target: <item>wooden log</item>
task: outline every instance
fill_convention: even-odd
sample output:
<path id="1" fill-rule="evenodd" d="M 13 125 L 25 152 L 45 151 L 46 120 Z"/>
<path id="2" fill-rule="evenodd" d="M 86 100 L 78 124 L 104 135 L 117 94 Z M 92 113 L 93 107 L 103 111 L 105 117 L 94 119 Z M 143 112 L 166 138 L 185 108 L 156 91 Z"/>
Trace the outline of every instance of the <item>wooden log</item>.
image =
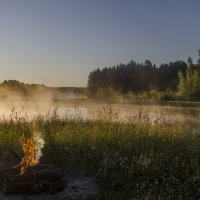
<path id="1" fill-rule="evenodd" d="M 53 169 L 58 168 L 54 165 L 44 165 L 38 164 L 40 165 L 36 165 L 29 168 L 28 171 L 34 169 L 40 170 L 45 169 Z"/>
<path id="2" fill-rule="evenodd" d="M 20 166 L 18 165 L 14 166 L 13 167 L 0 169 L 0 175 L 4 174 L 5 173 L 18 173 L 19 175 L 20 171 Z M 34 169 L 39 170 L 43 170 L 43 169 L 45 170 L 50 169 L 54 169 L 58 168 L 53 165 L 34 165 L 36 166 L 29 167 L 28 172 L 34 170 Z"/>
<path id="3" fill-rule="evenodd" d="M 60 168 L 56 168 L 55 166 L 51 165 L 38 165 L 29 168 L 27 173 L 20 175 L 20 167 L 16 166 L 12 168 L 4 169 L 0 171 L 0 189 L 3 193 L 7 194 L 26 193 L 34 193 L 47 192 L 52 193 L 57 192 L 64 189 L 65 187 L 65 182 L 63 179 L 64 175 L 64 171 Z"/>
<path id="4" fill-rule="evenodd" d="M 35 170 L 30 170 L 26 173 L 22 175 L 20 175 L 18 170 L 13 169 L 5 172 L 0 175 L 0 184 L 3 182 L 1 181 L 19 182 L 29 181 L 44 180 L 48 181 L 53 180 L 61 179 L 64 175 L 64 171 L 60 168 L 53 169 L 53 168 L 51 169 L 39 170 L 33 169 Z"/>
<path id="5" fill-rule="evenodd" d="M 10 182 L 8 181 L 3 183 L 1 190 L 4 194 L 35 194 L 45 192 L 51 193 L 52 194 L 63 190 L 66 186 L 65 181 L 62 179 L 58 179 L 60 180 L 48 181 L 40 180 L 36 181 L 32 181 L 16 182 Z"/>
<path id="6" fill-rule="evenodd" d="M 19 174 L 20 173 L 20 169 L 19 165 L 9 168 L 6 168 L 0 169 L 0 178 L 2 175 L 9 174 L 17 174 L 18 173 Z"/>
<path id="7" fill-rule="evenodd" d="M 13 174 L 6 175 L 6 178 L 10 180 L 10 181 L 19 182 L 29 181 L 38 180 L 47 180 L 45 181 L 56 180 L 62 178 L 64 175 L 64 173 L 62 169 L 60 168 L 56 168 L 58 169 L 54 169 L 48 170 L 50 169 L 44 170 L 37 170 L 29 171 L 29 172 L 22 175 L 18 174 L 13 175 Z"/>

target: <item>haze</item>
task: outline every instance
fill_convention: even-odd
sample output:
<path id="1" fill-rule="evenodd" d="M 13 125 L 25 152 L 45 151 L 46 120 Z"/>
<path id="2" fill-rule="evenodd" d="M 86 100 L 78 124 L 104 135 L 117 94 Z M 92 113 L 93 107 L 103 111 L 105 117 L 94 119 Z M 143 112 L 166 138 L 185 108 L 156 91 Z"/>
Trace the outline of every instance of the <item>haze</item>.
<path id="1" fill-rule="evenodd" d="M 49 86 L 86 86 L 89 72 L 98 67 L 112 66 L 122 62 L 126 63 L 133 59 L 138 62 L 142 62 L 146 59 L 150 59 L 153 63 L 158 64 L 179 59 L 186 60 L 189 55 L 193 56 L 199 47 L 200 41 L 200 27 L 198 26 L 200 17 L 199 9 L 200 3 L 198 0 L 171 0 L 167 1 L 153 0 L 149 1 L 141 0 L 117 0 L 103 0 L 99 1 L 95 0 L 70 0 L 66 1 L 62 0 L 36 0 L 32 1 L 20 0 L 16 1 L 12 0 L 0 0 L 0 25 L 1 29 L 0 36 L 0 81 L 12 79 L 30 83 L 42 83 Z"/>

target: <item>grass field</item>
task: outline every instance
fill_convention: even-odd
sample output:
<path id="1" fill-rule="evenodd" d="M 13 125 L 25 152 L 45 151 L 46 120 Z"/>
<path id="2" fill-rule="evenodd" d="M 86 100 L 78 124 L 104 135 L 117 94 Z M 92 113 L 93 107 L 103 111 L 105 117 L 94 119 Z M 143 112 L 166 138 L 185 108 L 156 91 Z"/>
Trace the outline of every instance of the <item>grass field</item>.
<path id="1" fill-rule="evenodd" d="M 39 132 L 42 136 L 45 142 L 41 163 L 54 163 L 63 167 L 74 166 L 80 167 L 95 175 L 99 183 L 105 192 L 103 199 L 135 200 L 138 199 L 150 200 L 175 199 L 200 199 L 200 136 L 182 124 L 174 124 L 160 114 L 153 123 L 148 112 L 140 111 L 137 116 L 124 123 L 111 119 L 116 117 L 115 115 L 106 117 L 100 113 L 100 117 L 94 120 L 82 120 L 81 118 L 71 119 L 64 117 L 60 118 L 54 113 L 44 116 L 39 116 L 34 119 L 36 126 L 33 131 Z M 21 117 L 13 110 L 9 119 L 5 118 L 1 118 L 0 125 L 0 148 L 1 162 L 9 164 L 17 163 L 13 156 L 9 158 L 4 155 L 6 151 L 21 153 L 21 147 L 19 141 L 19 137 L 23 134 L 28 137 L 32 131 L 32 121 L 28 120 L 26 116 Z"/>

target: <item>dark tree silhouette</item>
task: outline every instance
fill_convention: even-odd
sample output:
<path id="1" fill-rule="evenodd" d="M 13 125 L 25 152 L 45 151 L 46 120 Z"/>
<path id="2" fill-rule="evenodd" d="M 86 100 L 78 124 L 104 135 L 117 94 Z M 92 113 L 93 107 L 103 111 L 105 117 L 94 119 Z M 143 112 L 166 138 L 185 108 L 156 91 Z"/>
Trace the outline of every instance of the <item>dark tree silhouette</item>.
<path id="1" fill-rule="evenodd" d="M 178 83 L 178 71 L 185 73 L 187 66 L 185 62 L 181 61 L 171 62 L 168 64 L 162 64 L 157 68 L 155 64 L 153 65 L 148 59 L 143 63 L 136 63 L 135 61 L 131 61 L 127 64 L 121 64 L 111 67 L 107 67 L 102 69 L 98 69 L 90 72 L 88 80 L 88 87 L 90 95 L 94 95 L 103 90 L 105 95 L 110 90 L 124 94 L 131 92 L 135 94 L 139 94 L 147 91 L 148 92 L 152 90 L 156 90 L 161 91 L 169 90 L 176 91 Z"/>

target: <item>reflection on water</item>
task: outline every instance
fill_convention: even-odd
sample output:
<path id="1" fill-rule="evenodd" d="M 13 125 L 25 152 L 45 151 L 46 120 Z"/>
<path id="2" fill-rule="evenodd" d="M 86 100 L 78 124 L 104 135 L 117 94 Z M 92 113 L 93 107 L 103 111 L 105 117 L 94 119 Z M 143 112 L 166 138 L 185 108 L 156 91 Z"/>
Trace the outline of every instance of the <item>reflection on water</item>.
<path id="1" fill-rule="evenodd" d="M 115 103 L 111 104 L 91 102 L 85 100 L 77 102 L 75 101 L 58 102 L 49 101 L 48 99 L 26 100 L 21 101 L 14 99 L 6 100 L 0 102 L 0 116 L 4 115 L 5 117 L 9 117 L 12 109 L 20 115 L 24 115 L 27 114 L 29 118 L 32 118 L 39 115 L 48 115 L 54 113 L 61 117 L 67 117 L 71 119 L 75 118 L 88 119 L 96 119 L 100 117 L 104 117 L 111 118 L 115 120 L 126 121 L 136 116 L 141 109 L 149 112 L 152 122 L 156 116 L 161 115 L 170 120 L 174 122 L 178 121 L 179 122 L 190 125 L 195 128 L 200 128 L 199 120 L 200 118 L 200 107 L 192 107 L 170 106 L 148 105 L 139 105 L 127 103 Z"/>

